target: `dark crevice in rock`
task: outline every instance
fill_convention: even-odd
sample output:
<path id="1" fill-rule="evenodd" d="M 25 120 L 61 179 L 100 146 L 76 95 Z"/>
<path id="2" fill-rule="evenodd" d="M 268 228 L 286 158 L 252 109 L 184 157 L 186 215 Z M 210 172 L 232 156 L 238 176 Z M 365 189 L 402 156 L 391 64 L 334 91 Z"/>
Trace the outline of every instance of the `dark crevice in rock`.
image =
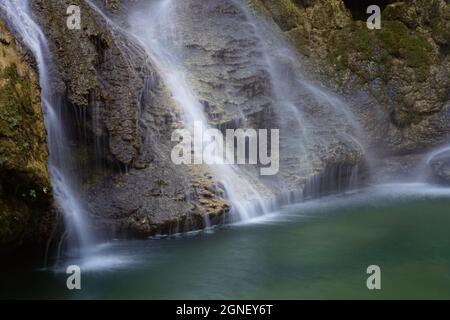
<path id="1" fill-rule="evenodd" d="M 105 38 L 100 34 L 101 35 L 92 34 L 94 35 L 90 35 L 89 39 L 93 44 L 96 49 L 97 53 L 97 65 L 98 65 L 102 64 L 105 60 L 105 56 L 106 52 L 104 52 L 110 48 L 109 44 Z"/>
<path id="2" fill-rule="evenodd" d="M 441 44 L 440 46 L 442 54 L 442 55 L 446 57 L 446 56 L 450 55 L 450 43 L 448 44 Z"/>

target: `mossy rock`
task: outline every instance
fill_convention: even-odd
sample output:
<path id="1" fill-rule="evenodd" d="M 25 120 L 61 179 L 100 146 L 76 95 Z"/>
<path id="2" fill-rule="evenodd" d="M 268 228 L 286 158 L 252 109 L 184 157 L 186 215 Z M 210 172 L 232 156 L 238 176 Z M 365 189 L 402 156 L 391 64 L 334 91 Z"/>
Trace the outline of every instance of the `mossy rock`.
<path id="1" fill-rule="evenodd" d="M 271 17 L 281 29 L 283 31 L 288 31 L 296 28 L 302 24 L 302 13 L 299 9 L 295 2 L 291 0 L 246 0 L 250 5 L 259 11 Z"/>
<path id="2" fill-rule="evenodd" d="M 415 68 L 418 75 L 422 78 L 426 75 L 431 61 L 432 47 L 428 41 L 423 36 L 412 34 L 406 25 L 399 21 L 385 21 L 383 27 L 378 34 L 382 47 L 386 49 L 390 56 L 404 60 L 409 67 Z"/>
<path id="3" fill-rule="evenodd" d="M 431 19 L 432 31 L 432 36 L 435 41 L 440 45 L 448 49 L 448 47 L 450 44 L 450 4 L 447 4 L 444 8 L 438 9 L 441 8 L 436 5 L 433 7 Z"/>
<path id="4" fill-rule="evenodd" d="M 426 79 L 433 56 L 433 49 L 430 43 L 423 36 L 413 33 L 406 25 L 399 21 L 384 21 L 382 30 L 369 30 L 363 23 L 357 22 L 352 26 L 343 32 L 336 32 L 331 39 L 332 43 L 330 55 L 331 62 L 336 66 L 337 70 L 350 69 L 365 80 L 369 80 L 363 68 L 361 71 L 361 62 L 368 64 L 374 62 L 380 66 L 381 75 L 384 79 L 388 75 L 392 59 L 398 59 L 404 61 L 407 67 L 413 68 L 418 80 L 422 81 Z M 352 57 L 356 57 L 355 63 L 349 63 Z"/>
<path id="5" fill-rule="evenodd" d="M 45 238 L 41 233 L 42 227 L 41 222 L 51 214 L 52 198 L 50 181 L 47 167 L 48 157 L 44 120 L 41 108 L 39 78 L 33 68 L 29 65 L 16 48 L 14 39 L 0 19 L 0 33 L 3 41 L 0 41 L 0 102 L 0 247 L 6 245 L 12 247 L 27 241 Z"/>

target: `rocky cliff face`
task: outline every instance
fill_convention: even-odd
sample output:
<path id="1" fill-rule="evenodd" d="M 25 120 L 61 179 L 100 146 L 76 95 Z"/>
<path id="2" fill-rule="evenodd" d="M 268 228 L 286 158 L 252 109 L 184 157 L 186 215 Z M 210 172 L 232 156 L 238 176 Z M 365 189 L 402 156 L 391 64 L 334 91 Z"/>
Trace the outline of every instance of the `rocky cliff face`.
<path id="1" fill-rule="evenodd" d="M 4 21 L 0 18 L 0 247 L 13 247 L 28 241 L 42 241 L 50 235 L 54 219 L 51 207 L 52 202 L 51 187 L 47 167 L 48 153 L 46 143 L 46 133 L 41 107 L 39 79 L 37 74 L 24 51 L 6 27 Z"/>
<path id="2" fill-rule="evenodd" d="M 59 86 L 61 95 L 65 97 L 67 109 L 75 111 L 71 118 L 80 120 L 73 125 L 73 143 L 77 151 L 80 170 L 77 174 L 82 175 L 86 202 L 95 227 L 117 234 L 131 234 L 141 236 L 190 230 L 203 227 L 205 216 L 216 220 L 230 209 L 223 197 L 223 192 L 205 168 L 191 168 L 187 166 L 176 166 L 170 161 L 172 131 L 180 126 L 179 113 L 157 70 L 152 64 L 143 48 L 117 24 L 105 16 L 103 11 L 120 21 L 122 12 L 118 3 L 108 1 L 104 7 L 98 2 L 100 10 L 84 1 L 45 1 L 35 0 L 32 5 L 49 40 L 56 63 L 55 86 Z M 67 30 L 65 9 L 72 3 L 81 7 L 82 30 Z"/>
<path id="3" fill-rule="evenodd" d="M 367 15 L 365 2 L 338 0 L 327 1 L 323 0 L 299 1 L 249 0 L 248 3 L 257 11 L 263 14 L 280 28 L 292 45 L 307 61 L 323 82 L 349 96 L 353 101 L 355 113 L 359 113 L 370 138 L 372 148 L 384 157 L 407 155 L 412 159 L 414 154 L 423 152 L 447 141 L 450 127 L 449 111 L 450 101 L 450 57 L 448 49 L 448 42 L 450 38 L 450 5 L 444 0 L 424 1 L 420 0 L 398 1 L 385 1 L 382 7 L 382 30 L 369 30 L 366 26 Z M 399 165 L 398 169 L 407 173 L 410 166 Z"/>

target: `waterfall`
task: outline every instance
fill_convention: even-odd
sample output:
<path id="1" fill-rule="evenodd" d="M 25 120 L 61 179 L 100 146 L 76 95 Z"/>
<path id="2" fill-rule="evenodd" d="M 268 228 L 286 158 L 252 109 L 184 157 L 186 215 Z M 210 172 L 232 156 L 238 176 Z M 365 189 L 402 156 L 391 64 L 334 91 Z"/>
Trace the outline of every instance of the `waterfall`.
<path id="1" fill-rule="evenodd" d="M 258 46 L 261 53 L 261 63 L 268 74 L 272 88 L 272 97 L 280 127 L 286 127 L 290 129 L 281 135 L 283 152 L 285 159 L 284 164 L 288 164 L 295 158 L 297 162 L 296 167 L 298 171 L 307 171 L 306 175 L 310 177 L 303 188 L 303 193 L 298 201 L 310 196 L 318 197 L 329 191 L 339 192 L 356 187 L 357 183 L 358 165 L 331 166 L 326 162 L 320 174 L 315 173 L 314 163 L 323 162 L 333 143 L 339 143 L 350 146 L 358 152 L 370 158 L 366 146 L 366 134 L 343 96 L 333 92 L 316 81 L 308 78 L 308 73 L 302 65 L 302 60 L 290 47 L 272 25 L 264 21 L 248 8 L 240 0 L 230 0 L 234 5 L 240 9 L 245 17 L 245 24 L 258 39 Z"/>
<path id="2" fill-rule="evenodd" d="M 445 146 L 437 148 L 428 154 L 427 155 L 425 160 L 427 165 L 431 162 L 432 159 L 438 156 L 446 154 L 450 152 L 450 145 L 445 145 Z"/>
<path id="3" fill-rule="evenodd" d="M 445 144 L 434 148 L 424 154 L 421 158 L 416 166 L 414 174 L 412 177 L 412 180 L 422 183 L 430 182 L 434 183 L 439 181 L 436 176 L 436 172 L 431 172 L 444 165 L 443 169 L 449 168 L 448 163 L 450 163 L 450 144 Z M 448 181 L 445 182 L 448 184 Z"/>
<path id="4" fill-rule="evenodd" d="M 189 47 L 184 38 L 191 37 L 219 54 L 221 49 L 226 51 L 231 40 L 238 43 L 237 51 L 249 43 L 245 58 L 234 59 L 239 63 L 247 58 L 243 71 L 262 74 L 270 85 L 263 98 L 267 98 L 273 107 L 275 118 L 262 123 L 262 128 L 282 128 L 280 157 L 285 167 L 291 166 L 294 172 L 303 172 L 304 177 L 309 177 L 305 184 L 299 181 L 288 182 L 293 175 L 287 171 L 280 174 L 281 178 L 258 178 L 247 169 L 234 166 L 211 166 L 216 179 L 222 183 L 230 200 L 242 219 L 248 219 L 254 216 L 256 211 L 265 213 L 274 207 L 274 193 L 280 206 L 287 198 L 289 203 L 303 200 L 304 194 L 318 196 L 325 190 L 341 191 L 356 186 L 358 165 L 333 166 L 323 162 L 328 150 L 338 143 L 351 146 L 357 152 L 364 153 L 363 132 L 348 105 L 340 96 L 306 78 L 298 58 L 272 27 L 253 14 L 240 1 L 190 1 L 186 3 L 173 0 L 157 0 L 138 8 L 128 19 L 130 33 L 143 44 L 152 60 L 159 69 L 174 99 L 183 112 L 184 125 L 190 129 L 196 120 L 201 122 L 206 129 L 212 120 L 206 113 L 198 95 L 204 78 L 215 78 L 219 83 L 224 73 L 214 69 L 214 62 L 208 61 L 205 66 L 206 71 L 199 71 L 197 59 L 203 58 L 189 56 Z M 221 84 L 228 99 L 237 99 L 232 80 Z M 234 116 L 234 122 L 250 122 L 239 105 Z M 221 33 L 239 32 L 243 33 L 225 37 Z M 203 19 L 213 26 L 208 30 L 209 25 L 201 25 Z M 193 45 L 192 49 L 201 56 L 202 52 Z M 215 10 L 223 10 L 218 17 L 213 15 Z M 220 21 L 210 22 L 217 17 Z M 226 43 L 224 48 L 219 47 Z"/>
<path id="5" fill-rule="evenodd" d="M 66 124 L 64 120 L 64 106 L 61 98 L 57 97 L 52 87 L 52 81 L 50 72 L 51 60 L 51 55 L 46 37 L 37 23 L 33 20 L 29 1 L 1 0 L 0 9 L 10 28 L 20 40 L 33 54 L 39 70 L 41 93 L 41 100 L 47 134 L 47 141 L 49 152 L 49 160 L 48 167 L 53 189 L 54 198 L 56 209 L 61 212 L 64 217 L 68 241 L 70 249 L 79 249 L 82 253 L 93 240 L 86 221 L 86 212 L 82 200 L 81 189 L 75 178 L 76 175 L 73 156 L 67 135 Z"/>
<path id="6" fill-rule="evenodd" d="M 203 131 L 210 128 L 207 117 L 199 100 L 189 83 L 187 70 L 183 67 L 177 47 L 179 39 L 175 29 L 176 10 L 175 5 L 176 1 L 168 0 L 162 0 L 153 3 L 143 11 L 138 12 L 130 17 L 130 33 L 136 37 L 144 46 L 149 56 L 158 68 L 175 101 L 182 111 L 183 123 L 187 129 L 193 130 L 195 123 L 200 123 Z M 235 165 L 215 164 L 209 166 L 216 180 L 223 185 L 228 199 L 232 204 L 232 216 L 238 217 L 239 220 L 248 220 L 259 214 L 268 213 L 271 209 L 271 202 L 262 194 L 260 189 L 265 189 L 261 184 L 258 188 L 259 183 L 248 176 Z M 204 141 L 203 147 L 217 141 Z"/>
<path id="7" fill-rule="evenodd" d="M 282 199 L 303 200 L 303 191 L 320 195 L 320 191 L 329 189 L 340 191 L 356 186 L 358 165 L 347 165 L 343 166 L 326 163 L 325 159 L 336 144 L 348 146 L 356 153 L 365 153 L 363 138 L 365 134 L 344 98 L 307 78 L 297 55 L 293 53 L 280 34 L 245 7 L 241 2 L 233 0 L 221 1 L 212 0 L 183 2 L 171 0 L 160 0 L 139 8 L 129 17 L 130 32 L 144 43 L 148 53 L 158 66 L 175 99 L 184 112 L 186 126 L 199 119 L 206 125 L 210 120 L 203 110 L 204 106 L 200 103 L 198 93 L 208 89 L 201 88 L 205 79 L 215 81 L 224 98 L 217 103 L 226 103 L 233 99 L 240 101 L 239 92 L 235 89 L 231 73 L 241 72 L 260 77 L 269 84 L 264 90 L 264 96 L 255 98 L 248 105 L 254 110 L 263 98 L 270 102 L 274 116 L 258 124 L 263 128 L 281 128 L 280 147 L 281 167 L 293 169 L 281 172 L 280 177 L 270 179 L 252 178 L 265 185 Z M 213 170 L 223 183 L 235 207 L 242 203 L 242 191 L 234 189 L 238 180 L 242 190 L 249 188 L 251 195 L 257 194 L 260 188 L 252 188 L 250 183 L 237 178 L 248 173 L 246 168 L 222 167 Z M 230 65 L 242 63 L 241 70 L 215 68 L 215 62 L 201 50 L 216 51 L 218 56 L 223 51 L 229 54 Z M 252 121 L 243 111 L 245 106 L 239 105 L 233 116 L 236 123 Z M 305 183 L 291 178 L 299 173 L 310 180 Z M 204 67 L 198 67 L 200 59 L 205 59 Z M 230 76 L 229 82 L 220 78 Z M 205 46 L 198 50 L 197 43 Z"/>

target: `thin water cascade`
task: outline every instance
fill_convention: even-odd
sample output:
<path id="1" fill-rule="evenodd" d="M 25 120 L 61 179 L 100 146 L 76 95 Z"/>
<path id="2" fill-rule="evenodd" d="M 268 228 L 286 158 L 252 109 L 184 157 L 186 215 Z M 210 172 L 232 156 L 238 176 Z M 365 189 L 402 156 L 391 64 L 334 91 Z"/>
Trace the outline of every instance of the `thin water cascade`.
<path id="1" fill-rule="evenodd" d="M 132 15 L 129 20 L 130 28 L 129 32 L 135 36 L 145 47 L 149 56 L 158 68 L 177 105 L 181 108 L 184 126 L 189 130 L 193 130 L 195 123 L 201 123 L 203 132 L 210 127 L 201 103 L 188 83 L 188 75 L 180 60 L 176 47 L 180 43 L 179 35 L 174 29 L 175 23 L 171 23 L 176 19 L 175 0 L 162 0 L 153 2 L 149 7 Z M 258 181 L 250 181 L 250 178 L 235 165 L 227 165 L 215 164 L 209 166 L 214 176 L 224 187 L 228 199 L 232 204 L 232 216 L 238 216 L 240 220 L 247 220 L 261 214 L 268 213 L 271 209 L 271 203 L 254 185 L 258 185 Z M 217 141 L 203 141 L 203 148 Z M 212 152 L 210 156 L 214 157 L 218 153 Z M 214 159 L 205 162 L 213 163 Z"/>
<path id="2" fill-rule="evenodd" d="M 45 35 L 37 23 L 33 20 L 29 1 L 2 0 L 0 4 L 0 11 L 4 16 L 9 26 L 26 47 L 33 53 L 39 70 L 41 93 L 41 100 L 47 132 L 47 141 L 49 152 L 49 160 L 48 167 L 53 189 L 53 194 L 56 208 L 64 217 L 66 233 L 62 241 L 68 241 L 68 254 L 82 255 L 93 241 L 86 219 L 86 212 L 83 205 L 79 187 L 75 178 L 75 170 L 74 159 L 69 146 L 63 113 L 64 106 L 51 87 L 52 82 L 50 77 L 51 55 Z"/>
<path id="3" fill-rule="evenodd" d="M 446 145 L 442 147 L 440 147 L 438 148 L 429 153 L 425 158 L 425 161 L 427 165 L 431 162 L 433 158 L 443 154 L 446 153 L 450 152 L 450 145 Z"/>
<path id="4" fill-rule="evenodd" d="M 111 19 L 96 5 L 91 1 L 87 1 L 91 8 L 101 16 L 113 30 L 123 33 L 132 38 L 138 43 L 145 48 L 148 55 L 152 62 L 159 70 L 176 103 L 182 110 L 182 116 L 185 127 L 193 131 L 195 124 L 200 123 L 202 132 L 211 128 L 203 111 L 203 107 L 188 83 L 186 70 L 182 66 L 174 48 L 180 42 L 172 21 L 176 18 L 173 14 L 174 0 L 160 0 L 153 3 L 142 12 L 130 16 L 130 28 L 127 30 L 118 25 Z M 273 195 L 264 186 L 234 165 L 225 165 L 215 164 L 209 166 L 217 181 L 221 183 L 228 199 L 233 205 L 231 211 L 231 219 L 248 220 L 269 212 L 274 208 Z M 218 152 L 213 151 L 206 156 L 211 158 L 206 160 L 207 163 L 218 163 L 223 159 L 217 158 Z M 212 139 L 203 141 L 202 149 L 207 146 L 216 144 L 216 140 Z M 205 217 L 205 229 L 210 227 L 209 217 Z M 256 185 L 264 191 L 265 195 L 261 195 L 261 190 L 257 190 Z M 148 20 L 149 11 L 153 18 Z"/>
<path id="5" fill-rule="evenodd" d="M 283 152 L 286 158 L 284 164 L 295 161 L 300 165 L 296 168 L 305 170 L 310 177 L 301 191 L 290 190 L 286 192 L 287 203 L 303 201 L 307 197 L 318 197 L 329 191 L 340 192 L 357 187 L 359 165 L 330 165 L 326 162 L 321 174 L 314 173 L 314 163 L 323 162 L 324 154 L 319 150 L 323 146 L 331 146 L 334 140 L 344 145 L 350 145 L 355 150 L 359 150 L 365 159 L 372 159 L 366 147 L 366 134 L 344 98 L 310 79 L 299 58 L 273 27 L 259 17 L 242 3 L 246 1 L 230 0 L 233 4 L 242 11 L 245 17 L 245 27 L 251 30 L 258 39 L 258 44 L 262 60 L 260 64 L 269 75 L 272 91 L 274 110 L 278 117 L 280 127 L 289 128 L 288 134 L 281 135 Z"/>
<path id="6" fill-rule="evenodd" d="M 442 171 L 447 171 L 445 165 L 448 167 L 448 163 L 450 163 L 450 144 L 443 145 L 436 147 L 424 155 L 416 166 L 414 180 L 421 183 L 432 182 L 437 182 L 441 179 L 436 176 L 436 172 L 430 172 L 435 170 L 439 171 L 439 166 L 444 166 L 444 170 Z M 448 181 L 445 182 L 448 184 Z"/>

